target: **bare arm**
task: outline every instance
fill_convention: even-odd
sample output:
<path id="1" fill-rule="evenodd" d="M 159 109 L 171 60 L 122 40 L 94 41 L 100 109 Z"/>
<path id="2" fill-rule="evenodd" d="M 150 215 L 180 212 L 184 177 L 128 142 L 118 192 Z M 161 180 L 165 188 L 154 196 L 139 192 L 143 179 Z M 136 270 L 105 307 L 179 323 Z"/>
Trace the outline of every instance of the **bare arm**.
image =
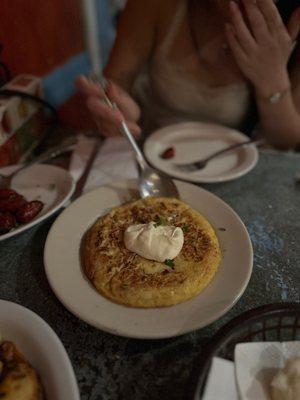
<path id="1" fill-rule="evenodd" d="M 109 61 L 104 71 L 104 75 L 110 80 L 107 90 L 110 99 L 117 104 L 119 110 L 111 110 L 102 100 L 103 94 L 99 86 L 93 84 L 88 81 L 84 77 L 80 77 L 77 81 L 77 88 L 86 96 L 86 103 L 100 131 L 107 136 L 114 136 L 119 134 L 119 126 L 121 121 L 125 119 L 132 133 L 136 135 L 140 134 L 141 130 L 138 125 L 138 121 L 140 116 L 140 109 L 137 103 L 130 97 L 129 93 L 136 76 L 143 65 L 150 57 L 152 48 L 155 44 L 156 30 L 157 7 L 159 4 L 159 0 L 128 0 L 126 7 L 121 16 L 116 39 Z"/>
<path id="2" fill-rule="evenodd" d="M 125 90 L 130 91 L 133 82 L 136 76 L 142 67 L 147 61 L 155 44 L 156 36 L 156 25 L 158 0 L 128 0 L 127 4 L 120 18 L 117 35 L 113 49 L 111 53 L 109 61 L 104 71 L 105 76 L 119 84 Z"/>
<path id="3" fill-rule="evenodd" d="M 282 81 L 272 82 L 271 83 L 268 88 L 261 88 L 262 91 L 261 95 L 257 92 L 256 96 L 258 109 L 260 117 L 260 121 L 262 129 L 267 139 L 276 146 L 283 149 L 293 148 L 300 144 L 300 50 L 299 55 L 294 66 L 290 79 L 287 74 L 282 79 Z M 262 95 L 266 96 L 271 93 L 276 93 L 277 91 L 284 90 L 290 86 L 291 90 L 288 91 L 278 103 L 272 104 L 262 99 Z"/>
<path id="4" fill-rule="evenodd" d="M 251 0 L 242 0 L 245 8 L 251 29 L 247 26 L 238 4 L 231 2 L 232 24 L 227 25 L 227 37 L 240 69 L 253 85 L 255 91 L 262 129 L 269 142 L 280 148 L 285 149 L 296 147 L 300 142 L 300 79 L 299 75 L 300 63 L 299 54 L 291 79 L 288 74 L 287 65 L 292 48 L 293 41 L 297 39 L 300 27 L 300 8 L 294 12 L 286 29 L 272 0 L 259 0 L 255 3 Z M 279 92 L 286 94 L 275 104 L 269 103 L 270 96 Z"/>

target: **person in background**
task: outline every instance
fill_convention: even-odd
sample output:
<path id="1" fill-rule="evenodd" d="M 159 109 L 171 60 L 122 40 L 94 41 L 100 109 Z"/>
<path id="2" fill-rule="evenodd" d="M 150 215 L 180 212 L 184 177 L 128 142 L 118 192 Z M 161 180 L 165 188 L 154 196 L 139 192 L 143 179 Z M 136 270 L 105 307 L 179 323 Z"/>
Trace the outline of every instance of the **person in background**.
<path id="1" fill-rule="evenodd" d="M 143 132 L 148 133 L 159 127 L 181 121 L 209 121 L 244 130 L 246 121 L 253 117 L 253 106 L 257 110 L 260 130 L 271 144 L 282 149 L 294 148 L 300 144 L 300 48 L 296 48 L 300 27 L 300 7 L 293 11 L 285 25 L 273 0 L 244 0 L 240 1 L 218 0 L 128 0 L 119 22 L 116 40 L 104 73 L 108 81 L 107 93 L 119 108 L 113 111 L 102 100 L 101 89 L 82 77 L 77 80 L 77 87 L 86 97 L 88 107 L 102 133 L 107 136 L 118 135 L 120 121 L 125 118 L 132 132 L 138 137 Z"/>

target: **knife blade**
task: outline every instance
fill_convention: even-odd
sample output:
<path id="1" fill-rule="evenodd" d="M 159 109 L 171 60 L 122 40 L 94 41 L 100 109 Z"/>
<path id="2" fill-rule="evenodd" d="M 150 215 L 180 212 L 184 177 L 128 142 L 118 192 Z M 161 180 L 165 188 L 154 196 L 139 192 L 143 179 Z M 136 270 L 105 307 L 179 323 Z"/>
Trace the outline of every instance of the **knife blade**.
<path id="1" fill-rule="evenodd" d="M 76 200 L 77 198 L 81 196 L 85 185 L 90 173 L 92 167 L 99 150 L 103 141 L 99 139 L 96 139 L 96 143 L 95 143 L 88 160 L 84 169 L 83 173 L 77 182 L 76 187 L 74 193 L 72 197 L 72 201 Z"/>

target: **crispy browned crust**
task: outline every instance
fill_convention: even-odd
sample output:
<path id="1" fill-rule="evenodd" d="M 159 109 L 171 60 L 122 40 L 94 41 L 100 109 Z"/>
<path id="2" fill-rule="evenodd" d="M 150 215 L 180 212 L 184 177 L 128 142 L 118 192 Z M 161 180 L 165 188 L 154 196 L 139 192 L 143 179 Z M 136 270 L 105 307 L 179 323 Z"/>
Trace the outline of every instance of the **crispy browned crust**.
<path id="1" fill-rule="evenodd" d="M 221 258 L 219 246 L 215 233 L 208 221 L 201 215 L 186 204 L 175 199 L 159 198 L 147 198 L 115 208 L 106 215 L 97 220 L 87 233 L 83 241 L 82 252 L 83 267 L 86 275 L 100 293 L 114 301 L 125 305 L 137 307 L 146 307 L 169 306 L 189 299 L 204 289 L 213 277 L 218 267 Z M 165 219 L 169 224 L 188 229 L 184 234 L 184 244 L 181 252 L 174 261 L 175 265 L 172 269 L 163 263 L 147 260 L 126 249 L 123 242 L 124 233 L 127 227 L 134 224 L 145 223 L 157 220 L 161 218 Z"/>
<path id="2" fill-rule="evenodd" d="M 43 400 L 44 398 L 43 389 L 38 376 L 35 370 L 25 359 L 12 342 L 5 341 L 0 346 L 0 396 L 1 400 Z"/>

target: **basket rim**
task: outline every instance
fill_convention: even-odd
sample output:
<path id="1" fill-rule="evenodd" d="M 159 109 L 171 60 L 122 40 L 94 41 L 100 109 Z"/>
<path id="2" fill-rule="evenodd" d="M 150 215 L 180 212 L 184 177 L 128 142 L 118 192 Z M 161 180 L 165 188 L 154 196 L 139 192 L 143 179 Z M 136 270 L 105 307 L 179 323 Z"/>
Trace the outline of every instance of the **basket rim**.
<path id="1" fill-rule="evenodd" d="M 190 382 L 194 390 L 190 392 L 191 398 L 196 398 L 195 396 L 199 394 L 204 382 L 203 382 L 213 356 L 221 346 L 230 336 L 233 331 L 236 330 L 245 323 L 258 322 L 266 316 L 271 317 L 287 317 L 291 314 L 299 314 L 300 319 L 300 302 L 277 302 L 263 305 L 246 311 L 231 319 L 218 330 L 209 340 L 205 348 L 196 359 L 193 363 L 194 367 L 192 370 Z"/>

